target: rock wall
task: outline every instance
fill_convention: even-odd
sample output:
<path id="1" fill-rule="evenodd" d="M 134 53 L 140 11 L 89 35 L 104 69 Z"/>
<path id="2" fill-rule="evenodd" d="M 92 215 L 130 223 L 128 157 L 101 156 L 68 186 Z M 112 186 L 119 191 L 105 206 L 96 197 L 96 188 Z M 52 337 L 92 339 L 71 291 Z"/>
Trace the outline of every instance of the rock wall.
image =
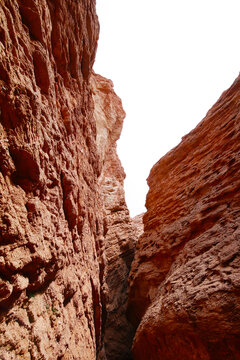
<path id="1" fill-rule="evenodd" d="M 104 159 L 102 172 L 99 181 L 103 199 L 104 207 L 104 221 L 105 253 L 107 261 L 106 272 L 107 294 L 107 315 L 104 338 L 104 343 L 105 347 L 102 356 L 110 360 L 126 360 L 131 358 L 131 346 L 134 333 L 133 328 L 126 318 L 126 314 L 128 282 L 128 277 L 138 235 L 134 221 L 130 219 L 128 210 L 126 205 L 124 191 L 124 183 L 125 174 L 116 152 L 116 143 L 122 130 L 123 120 L 125 116 L 120 99 L 114 94 L 112 82 L 97 75 L 92 80 L 92 87 L 95 106 L 94 115 L 97 127 L 97 144 L 100 154 L 100 161 Z M 137 222 L 142 223 L 141 219 Z"/>
<path id="2" fill-rule="evenodd" d="M 0 6 L 0 358 L 5 360 L 16 359 L 92 360 L 98 358 L 105 358 L 103 341 L 106 318 L 106 305 L 108 289 L 106 283 L 106 262 L 105 245 L 116 232 L 124 238 L 117 246 L 116 255 L 123 249 L 121 265 L 126 274 L 132 254 L 133 242 L 122 186 L 124 175 L 115 151 L 115 143 L 120 134 L 124 114 L 119 100 L 113 92 L 110 82 L 92 73 L 99 30 L 95 9 L 95 0 L 68 1 L 60 0 L 2 0 Z M 120 209 L 123 226 L 118 230 L 110 230 L 109 226 L 114 225 L 114 217 Z M 124 225 L 127 233 L 122 235 Z M 111 196 L 117 192 L 116 199 Z M 127 241 L 128 231 L 131 238 Z M 108 199 L 107 192 L 112 200 Z"/>
<path id="3" fill-rule="evenodd" d="M 133 344 L 133 359 L 171 359 L 234 360 L 240 359 L 240 269 L 240 182 L 239 178 L 240 162 L 240 77 L 222 96 L 203 121 L 170 152 L 154 166 L 148 180 L 150 188 L 147 198 L 147 212 L 144 216 L 144 232 L 139 241 L 129 280 L 128 320 L 125 315 L 127 304 L 127 279 L 137 239 L 142 232 L 141 215 L 132 221 L 125 203 L 123 184 L 125 175 L 116 153 L 116 142 L 120 135 L 125 114 L 120 100 L 114 92 L 112 82 L 92 72 L 99 31 L 94 0 L 2 0 L 0 6 L 0 358 L 4 360 L 52 359 L 63 360 L 131 360 L 130 348 L 135 329 L 137 329 Z"/>
<path id="4" fill-rule="evenodd" d="M 197 359 L 208 360 L 240 359 L 240 176 L 240 76 L 232 86 L 224 93 L 199 125 L 183 139 L 181 143 L 160 160 L 151 170 L 148 182 L 150 189 L 146 200 L 147 211 L 144 217 L 144 233 L 137 245 L 136 256 L 133 263 L 130 278 L 130 288 L 128 314 L 130 319 L 137 329 L 133 345 L 134 359 L 168 360 Z"/>

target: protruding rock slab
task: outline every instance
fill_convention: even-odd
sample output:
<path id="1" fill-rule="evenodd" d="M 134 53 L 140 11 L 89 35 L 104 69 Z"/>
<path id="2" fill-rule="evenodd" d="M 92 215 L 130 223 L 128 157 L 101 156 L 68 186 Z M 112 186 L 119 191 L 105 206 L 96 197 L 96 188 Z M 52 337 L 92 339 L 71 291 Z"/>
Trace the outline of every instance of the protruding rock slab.
<path id="1" fill-rule="evenodd" d="M 138 243 L 130 277 L 130 290 L 128 311 L 130 319 L 137 329 L 133 345 L 133 352 L 135 360 L 156 359 L 170 360 L 197 359 L 208 360 L 240 359 L 240 175 L 240 76 L 230 88 L 224 93 L 199 125 L 183 139 L 181 143 L 160 160 L 151 171 L 148 181 L 150 188 L 146 201 L 147 211 L 144 217 L 145 232 Z"/>

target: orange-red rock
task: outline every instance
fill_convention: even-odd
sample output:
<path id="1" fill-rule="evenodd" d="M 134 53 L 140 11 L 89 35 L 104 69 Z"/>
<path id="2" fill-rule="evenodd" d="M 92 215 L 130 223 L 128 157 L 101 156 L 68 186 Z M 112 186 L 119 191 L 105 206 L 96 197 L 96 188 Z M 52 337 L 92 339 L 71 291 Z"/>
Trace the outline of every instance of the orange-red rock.
<path id="1" fill-rule="evenodd" d="M 107 286 L 105 281 L 106 267 L 105 247 L 106 243 L 106 209 L 112 200 L 101 197 L 105 192 L 110 164 L 117 164 L 111 170 L 110 179 L 116 179 L 122 187 L 123 173 L 115 152 L 115 143 L 119 136 L 122 127 L 123 113 L 120 102 L 108 81 L 92 73 L 99 29 L 94 0 L 70 1 L 56 0 L 2 0 L 0 6 L 0 302 L 0 359 L 16 359 L 93 360 L 104 354 L 103 343 L 106 309 Z M 119 191 L 119 207 L 124 207 L 126 228 L 129 222 L 122 189 L 118 190 L 113 183 L 113 191 Z M 97 117 L 102 110 L 105 115 L 105 119 Z M 130 248 L 132 241 L 126 240 Z"/>
<path id="2" fill-rule="evenodd" d="M 199 125 L 183 139 L 181 143 L 161 159 L 152 169 L 148 181 L 150 188 L 146 201 L 147 211 L 144 217 L 144 233 L 137 245 L 136 255 L 132 267 L 130 278 L 130 289 L 128 313 L 133 325 L 138 326 L 133 345 L 133 353 L 136 360 L 154 359 L 159 360 L 191 360 L 195 359 L 210 360 L 240 359 L 240 176 L 240 76 L 230 88 L 224 93 Z"/>
<path id="3" fill-rule="evenodd" d="M 133 335 L 134 335 L 133 329 L 126 317 L 128 278 L 130 267 L 133 257 L 138 234 L 141 232 L 141 217 L 136 221 L 137 225 L 130 219 L 128 210 L 126 205 L 123 185 L 125 174 L 116 152 L 116 144 L 121 132 L 125 114 L 122 108 L 121 100 L 117 97 L 113 90 L 113 85 L 111 81 L 101 77 L 96 74 L 91 80 L 94 102 L 94 117 L 96 121 L 97 129 L 97 144 L 100 155 L 100 161 L 103 167 L 99 182 L 103 198 L 104 208 L 105 253 L 107 262 L 106 271 L 107 295 L 106 307 L 107 313 L 104 337 L 104 348 L 101 354 L 102 358 L 118 360 L 125 360 L 130 359 L 131 355 L 130 353 Z"/>

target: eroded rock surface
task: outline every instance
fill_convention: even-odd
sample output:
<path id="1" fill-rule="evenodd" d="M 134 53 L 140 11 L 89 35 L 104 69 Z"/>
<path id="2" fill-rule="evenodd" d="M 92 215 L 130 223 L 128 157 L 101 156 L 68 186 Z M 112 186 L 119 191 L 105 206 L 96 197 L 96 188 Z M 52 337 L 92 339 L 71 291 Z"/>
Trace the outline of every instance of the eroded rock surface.
<path id="1" fill-rule="evenodd" d="M 115 152 L 115 143 L 121 131 L 123 111 L 111 88 L 111 97 L 107 96 L 103 83 L 108 81 L 92 73 L 99 30 L 94 0 L 70 1 L 54 0 L 2 0 L 0 6 L 0 300 L 0 358 L 6 360 L 15 359 L 94 360 L 102 351 L 106 312 L 107 287 L 105 281 L 106 263 L 105 244 L 108 239 L 103 240 L 107 230 L 105 209 L 112 200 L 103 201 L 101 185 L 107 183 L 107 172 L 110 165 L 116 162 L 116 167 L 111 169 L 110 180 L 114 179 L 113 192 L 118 191 L 116 187 L 123 179 L 123 173 Z M 94 117 L 102 103 L 110 112 L 105 119 Z M 125 206 L 124 196 L 120 190 L 119 207 Z M 114 105 L 105 103 L 114 100 Z M 127 211 L 124 207 L 126 219 L 127 225 Z"/>
<path id="2" fill-rule="evenodd" d="M 131 346 L 134 333 L 132 325 L 128 321 L 126 317 L 126 310 L 128 290 L 128 277 L 138 235 L 141 231 L 141 216 L 136 222 L 137 225 L 130 219 L 129 212 L 126 205 L 123 185 L 125 174 L 116 152 L 116 142 L 120 135 L 125 114 L 122 108 L 121 100 L 114 94 L 112 82 L 97 75 L 92 80 L 92 85 L 95 107 L 94 112 L 97 128 L 97 144 L 100 155 L 100 160 L 103 164 L 103 169 L 99 181 L 103 199 L 105 216 L 104 219 L 105 253 L 107 262 L 106 270 L 107 294 L 107 315 L 104 338 L 105 354 L 106 358 L 110 360 L 126 360 L 131 358 Z"/>
<path id="3" fill-rule="evenodd" d="M 136 215 L 136 216 L 132 218 L 132 224 L 134 227 L 134 231 L 137 238 L 137 239 L 143 234 L 144 228 L 143 219 L 144 213 L 140 213 L 142 214 Z"/>
<path id="4" fill-rule="evenodd" d="M 230 88 L 224 93 L 199 125 L 183 139 L 181 143 L 158 162 L 151 171 L 148 181 L 150 188 L 146 201 L 147 211 L 144 217 L 144 233 L 137 245 L 136 256 L 132 266 L 130 278 L 130 289 L 128 313 L 133 325 L 138 326 L 133 345 L 134 359 L 168 360 L 197 359 L 208 360 L 240 359 L 240 176 L 240 76 Z"/>

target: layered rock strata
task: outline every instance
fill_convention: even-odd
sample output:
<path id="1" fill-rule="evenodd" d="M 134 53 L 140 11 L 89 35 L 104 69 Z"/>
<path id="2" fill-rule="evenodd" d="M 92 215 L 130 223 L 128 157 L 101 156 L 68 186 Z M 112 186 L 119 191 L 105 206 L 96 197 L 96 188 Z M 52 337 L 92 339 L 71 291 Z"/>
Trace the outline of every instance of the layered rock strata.
<path id="1" fill-rule="evenodd" d="M 103 340 L 106 317 L 107 286 L 105 281 L 106 265 L 105 245 L 107 229 L 106 210 L 110 201 L 106 197 L 104 206 L 102 195 L 107 187 L 107 176 L 122 184 L 123 173 L 115 152 L 114 144 L 120 133 L 123 117 L 123 110 L 108 81 L 92 74 L 99 29 L 94 0 L 70 1 L 56 0 L 2 0 L 0 6 L 0 301 L 0 358 L 6 360 L 15 359 L 94 360 L 104 353 Z M 96 118 L 101 100 L 114 102 L 105 106 L 113 111 L 105 118 Z M 120 190 L 119 204 L 119 208 L 125 206 L 123 194 Z M 124 226 L 128 227 L 127 211 L 124 207 L 125 215 Z M 117 163 L 108 176 L 108 168 Z M 106 94 L 111 87 L 111 98 Z M 123 245 L 127 260 L 129 255 Z M 132 247 L 132 241 L 125 241 Z M 113 184 L 113 191 L 117 191 Z"/>
<path id="2" fill-rule="evenodd" d="M 146 200 L 147 211 L 144 217 L 144 233 L 137 245 L 136 256 L 133 263 L 130 278 L 130 288 L 128 314 L 137 329 L 133 345 L 134 359 L 168 360 L 197 359 L 208 360 L 240 359 L 240 176 L 240 76 L 232 86 L 224 93 L 199 125 L 183 139 L 181 143 L 160 160 L 151 170 L 148 182 L 150 189 Z"/>

